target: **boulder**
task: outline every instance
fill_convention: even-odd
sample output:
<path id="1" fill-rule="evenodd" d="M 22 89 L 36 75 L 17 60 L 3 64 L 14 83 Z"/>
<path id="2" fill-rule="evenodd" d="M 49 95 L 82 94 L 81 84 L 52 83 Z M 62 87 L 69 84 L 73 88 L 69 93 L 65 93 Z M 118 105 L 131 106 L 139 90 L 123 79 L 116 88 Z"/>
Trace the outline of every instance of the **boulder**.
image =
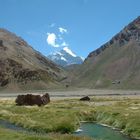
<path id="1" fill-rule="evenodd" d="M 90 101 L 90 98 L 87 96 L 83 97 L 79 100 L 82 101 Z"/>
<path id="2" fill-rule="evenodd" d="M 26 95 L 18 95 L 15 101 L 17 106 L 18 104 L 19 106 L 22 105 L 30 105 L 30 106 L 34 105 L 38 105 L 39 106 L 48 104 L 50 101 L 50 97 L 48 93 L 44 94 L 43 96 L 37 95 L 28 94 Z"/>

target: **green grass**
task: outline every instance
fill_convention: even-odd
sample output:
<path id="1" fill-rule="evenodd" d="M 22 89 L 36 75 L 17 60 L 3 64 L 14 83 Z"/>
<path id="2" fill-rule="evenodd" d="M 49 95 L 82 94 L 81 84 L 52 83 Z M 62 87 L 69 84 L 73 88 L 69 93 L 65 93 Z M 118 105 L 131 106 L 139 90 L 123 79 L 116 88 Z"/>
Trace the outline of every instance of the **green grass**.
<path id="1" fill-rule="evenodd" d="M 66 134 L 62 134 L 64 135 L 57 133 L 48 134 L 47 136 L 35 134 L 32 134 L 22 133 L 11 130 L 3 128 L 0 127 L 0 139 L 5 140 L 90 140 L 90 138 L 84 137 L 77 137 L 72 135 Z"/>
<path id="2" fill-rule="evenodd" d="M 135 137 L 140 138 L 140 105 L 140 101 L 138 100 L 134 100 L 136 101 L 126 101 L 118 102 L 117 104 L 109 106 L 106 108 L 103 106 L 98 107 L 97 112 L 98 116 L 97 114 L 96 120 L 99 122 L 107 124 L 116 128 L 117 128 L 121 129 L 124 133 L 132 137 Z"/>
<path id="3" fill-rule="evenodd" d="M 109 125 L 120 129 L 126 134 L 132 136 L 130 137 L 140 138 L 140 100 L 133 100 L 127 99 L 123 101 L 118 101 L 117 99 L 117 103 L 113 104 L 114 105 L 107 104 L 96 106 L 96 104 L 94 104 L 94 101 L 98 102 L 99 103 L 112 101 L 113 99 L 110 100 L 109 98 L 104 99 L 98 99 L 96 98 L 95 100 L 93 98 L 91 102 L 81 102 L 75 99 L 67 100 L 52 101 L 50 104 L 41 107 L 35 106 L 29 107 L 31 106 L 16 106 L 14 102 L 15 101 L 0 101 L 0 119 L 7 120 L 10 122 L 23 127 L 26 128 L 33 130 L 37 132 L 46 132 L 50 135 L 49 138 L 61 140 L 66 139 L 70 140 L 73 139 L 77 140 L 83 138 L 78 138 L 74 136 L 71 136 L 71 133 L 75 131 L 79 126 L 80 125 L 80 121 L 95 121 Z M 14 135 L 18 135 L 19 137 L 26 134 L 20 134 L 9 130 L 0 129 L 0 133 L 2 131 L 10 131 L 10 133 L 6 133 L 5 137 L 8 139 L 8 134 Z M 32 136 L 33 138 L 36 137 L 38 138 L 40 136 Z M 32 139 L 27 134 L 27 138 Z M 1 137 L 4 137 L 4 135 L 1 134 Z M 44 137 L 39 138 L 42 140 Z M 53 133 L 53 135 L 51 134 L 49 133 Z M 89 138 L 85 138 L 85 140 L 87 139 Z"/>

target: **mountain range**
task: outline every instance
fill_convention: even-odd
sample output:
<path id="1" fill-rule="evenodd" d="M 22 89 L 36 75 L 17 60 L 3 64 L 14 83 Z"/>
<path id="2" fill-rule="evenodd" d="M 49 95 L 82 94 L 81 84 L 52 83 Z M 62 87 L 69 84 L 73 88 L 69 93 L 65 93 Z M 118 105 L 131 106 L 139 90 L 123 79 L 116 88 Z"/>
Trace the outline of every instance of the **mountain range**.
<path id="1" fill-rule="evenodd" d="M 65 47 L 60 51 L 48 56 L 48 58 L 44 56 L 40 53 L 35 50 L 25 41 L 21 38 L 14 34 L 4 29 L 0 29 L 0 90 L 4 90 L 9 89 L 10 91 L 15 90 L 28 90 L 45 89 L 57 87 L 65 87 L 65 84 L 69 84 L 71 86 L 91 88 L 130 89 L 140 89 L 140 26 L 140 16 L 133 21 L 125 27 L 117 34 L 106 43 L 97 49 L 90 53 L 84 61 L 67 47 Z"/>
<path id="2" fill-rule="evenodd" d="M 123 29 L 110 40 L 99 48 L 90 53 L 82 65 L 77 68 L 75 72 L 74 78 L 72 82 L 73 85 L 76 85 L 81 87 L 100 88 L 114 88 L 129 89 L 127 88 L 133 89 L 140 88 L 140 17 L 138 17 Z"/>
<path id="3" fill-rule="evenodd" d="M 51 54 L 47 56 L 48 58 L 57 64 L 64 67 L 75 64 L 82 64 L 84 60 L 84 58 L 78 56 L 74 53 L 67 47 L 64 47 L 63 49 L 57 52 Z"/>

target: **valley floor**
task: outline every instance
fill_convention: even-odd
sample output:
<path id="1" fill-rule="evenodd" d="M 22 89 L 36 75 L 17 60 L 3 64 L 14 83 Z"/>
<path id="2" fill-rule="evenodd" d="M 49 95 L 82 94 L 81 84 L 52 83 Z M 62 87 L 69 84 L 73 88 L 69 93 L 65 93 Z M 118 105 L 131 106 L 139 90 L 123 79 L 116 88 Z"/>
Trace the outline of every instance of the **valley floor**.
<path id="1" fill-rule="evenodd" d="M 31 91 L 15 92 L 5 91 L 1 91 L 0 94 L 0 99 L 5 98 L 13 98 L 17 97 L 17 95 L 21 94 L 25 94 L 29 93 L 34 94 L 43 94 L 47 92 L 50 94 L 51 98 L 56 100 L 57 99 L 73 98 L 77 98 L 85 96 L 90 96 L 105 97 L 103 96 L 107 97 L 107 96 L 116 98 L 129 97 L 135 98 L 140 97 L 140 90 L 112 90 L 100 89 L 102 90 L 98 89 L 93 89 L 77 88 L 67 88 L 63 89 L 55 89 L 45 90 Z"/>
<path id="2" fill-rule="evenodd" d="M 54 140 L 87 140 L 91 138 L 79 137 L 73 136 L 71 133 L 75 131 L 79 126 L 81 121 L 97 121 L 95 122 L 106 124 L 113 127 L 120 129 L 123 133 L 135 138 L 140 138 L 140 91 L 103 90 L 96 90 L 84 89 L 80 90 L 78 89 L 74 91 L 70 90 L 66 92 L 67 91 L 49 91 L 51 98 L 51 102 L 47 105 L 41 107 L 35 106 L 16 106 L 14 100 L 18 93 L 10 94 L 0 94 L 0 120 L 5 120 L 18 126 L 20 126 L 29 130 L 32 130 L 37 133 L 30 135 L 26 133 L 22 132 L 17 132 L 13 130 L 0 126 L 0 138 L 3 140 L 9 140 L 7 139 L 14 140 L 18 139 L 25 140 L 45 140 L 43 139 Z M 89 95 L 92 101 L 79 101 L 80 98 L 85 95 Z M 47 133 L 47 135 L 38 135 L 38 133 Z M 45 93 L 45 91 L 41 91 L 40 94 Z"/>

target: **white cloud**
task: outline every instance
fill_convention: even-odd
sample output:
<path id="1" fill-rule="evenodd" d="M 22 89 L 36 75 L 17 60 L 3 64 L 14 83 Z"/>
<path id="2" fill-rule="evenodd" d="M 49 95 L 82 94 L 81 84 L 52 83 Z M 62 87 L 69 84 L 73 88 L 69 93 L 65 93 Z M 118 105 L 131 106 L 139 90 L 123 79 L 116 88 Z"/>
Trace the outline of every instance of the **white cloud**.
<path id="1" fill-rule="evenodd" d="M 46 40 L 49 45 L 56 48 L 59 47 L 65 47 L 69 46 L 65 41 L 63 37 L 64 37 L 64 33 L 67 33 L 68 32 L 67 29 L 61 27 L 57 28 L 59 29 L 59 33 L 58 34 L 54 32 L 50 33 L 47 33 L 47 39 Z M 54 27 L 55 25 L 55 23 L 53 23 L 48 27 Z"/>
<path id="2" fill-rule="evenodd" d="M 68 32 L 67 29 L 60 27 L 59 28 L 59 32 L 63 34 L 63 33 L 67 33 Z"/>
<path id="3" fill-rule="evenodd" d="M 68 45 L 65 41 L 60 45 L 63 47 L 69 46 Z"/>
<path id="4" fill-rule="evenodd" d="M 60 47 L 60 45 L 56 43 L 56 39 L 57 39 L 56 35 L 53 33 L 47 33 L 48 37 L 47 35 L 47 43 L 53 47 Z"/>

